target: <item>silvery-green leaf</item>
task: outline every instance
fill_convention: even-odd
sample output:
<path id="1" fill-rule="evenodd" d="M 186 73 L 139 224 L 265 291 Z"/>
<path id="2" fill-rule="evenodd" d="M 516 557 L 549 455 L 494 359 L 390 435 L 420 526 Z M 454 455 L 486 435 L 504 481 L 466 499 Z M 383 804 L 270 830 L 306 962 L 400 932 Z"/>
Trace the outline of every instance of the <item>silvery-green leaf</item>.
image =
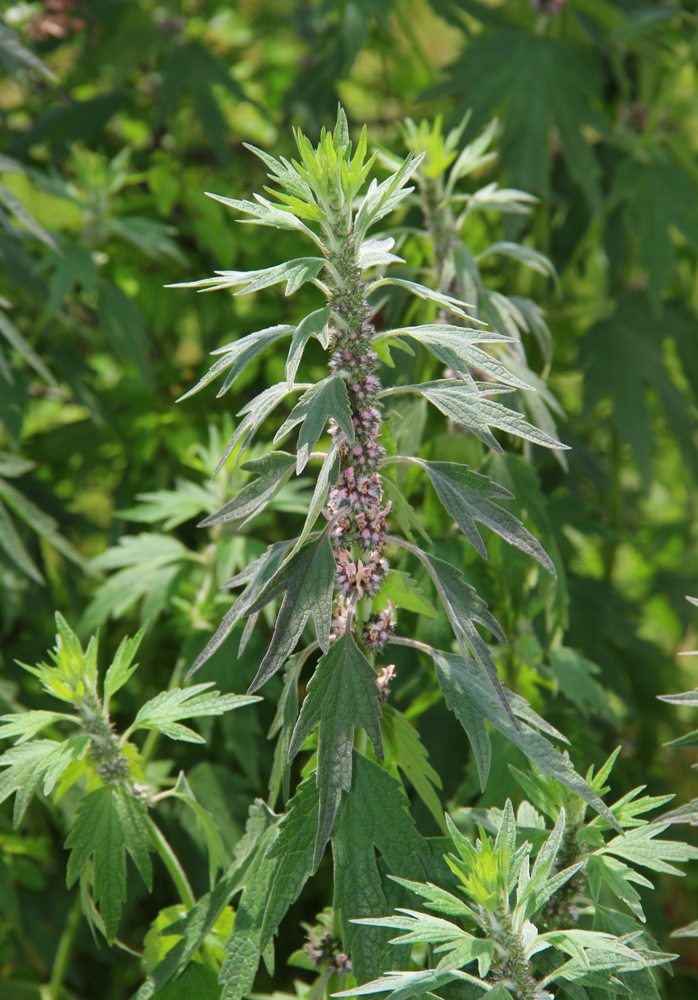
<path id="1" fill-rule="evenodd" d="M 215 277 L 173 284 L 166 286 L 172 288 L 196 288 L 202 291 L 210 291 L 228 288 L 235 289 L 235 295 L 252 293 L 286 281 L 286 296 L 291 295 L 307 282 L 317 277 L 326 265 L 323 257 L 305 257 L 299 258 L 263 269 L 250 271 L 217 271 Z"/>
<path id="2" fill-rule="evenodd" d="M 468 316 L 464 308 L 467 304 L 450 295 L 436 291 L 421 284 L 404 279 L 389 277 L 382 277 L 368 284 L 367 290 L 369 294 L 376 289 L 387 285 L 402 288 L 421 299 L 432 302 L 448 312 L 461 316 L 471 322 L 478 322 L 474 317 Z"/>
<path id="3" fill-rule="evenodd" d="M 238 425 L 231 437 L 219 461 L 212 478 L 216 476 L 239 442 L 238 460 L 248 447 L 254 435 L 264 421 L 280 402 L 289 392 L 286 382 L 281 382 L 266 389 L 243 407 L 237 415 L 244 418 Z"/>
<path id="4" fill-rule="evenodd" d="M 327 349 L 328 324 L 331 314 L 331 307 L 325 307 L 309 314 L 301 321 L 294 331 L 286 363 L 285 371 L 288 392 L 292 390 L 295 377 L 307 342 L 311 336 L 316 336 L 323 345 Z"/>
<path id="5" fill-rule="evenodd" d="M 208 384 L 220 374 L 230 368 L 231 369 L 216 397 L 222 396 L 231 386 L 251 360 L 281 338 L 293 332 L 294 327 L 286 325 L 277 325 L 247 335 L 212 352 L 213 355 L 223 355 L 212 366 L 206 375 L 202 377 L 196 385 L 179 398 L 178 403 L 188 398 Z"/>
<path id="6" fill-rule="evenodd" d="M 395 246 L 395 240 L 391 238 L 381 240 L 375 239 L 370 239 L 363 241 L 359 251 L 358 261 L 361 269 L 367 269 L 373 266 L 379 266 L 388 265 L 394 263 L 406 263 L 402 258 L 389 252 Z"/>
<path id="7" fill-rule="evenodd" d="M 331 375 L 314 386 L 303 395 L 274 437 L 275 444 L 282 440 L 297 424 L 302 423 L 297 445 L 297 473 L 300 474 L 306 464 L 315 444 L 323 432 L 329 418 L 332 417 L 351 443 L 354 439 L 354 431 L 350 404 L 344 380 L 338 375 Z"/>
<path id="8" fill-rule="evenodd" d="M 518 413 L 487 397 L 486 393 L 471 389 L 462 381 L 445 379 L 408 386 L 400 386 L 384 390 L 382 396 L 405 392 L 422 394 L 448 417 L 469 430 L 484 443 L 497 452 L 503 452 L 502 447 L 490 431 L 491 426 L 550 449 L 567 449 L 568 447 L 531 424 Z"/>
<path id="9" fill-rule="evenodd" d="M 218 628 L 194 662 L 186 677 L 190 677 L 213 655 L 240 620 L 250 614 L 250 608 L 259 594 L 281 564 L 285 554 L 292 543 L 287 540 L 270 546 L 262 556 L 247 567 L 245 571 L 227 582 L 224 586 L 229 589 L 247 582 L 247 586 L 234 605 L 225 615 Z"/>

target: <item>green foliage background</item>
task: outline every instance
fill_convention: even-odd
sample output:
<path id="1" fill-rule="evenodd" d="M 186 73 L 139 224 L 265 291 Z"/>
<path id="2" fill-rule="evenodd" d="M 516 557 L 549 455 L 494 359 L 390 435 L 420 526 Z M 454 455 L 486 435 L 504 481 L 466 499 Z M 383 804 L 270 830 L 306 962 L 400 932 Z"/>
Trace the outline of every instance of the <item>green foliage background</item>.
<path id="1" fill-rule="evenodd" d="M 466 140 L 497 115 L 499 159 L 482 167 L 473 185 L 495 180 L 538 196 L 532 216 L 478 215 L 468 234 L 474 253 L 494 240 L 517 240 L 551 257 L 559 283 L 507 259 L 486 273 L 490 286 L 532 298 L 545 308 L 555 347 L 550 365 L 533 342 L 527 349 L 566 410 L 559 434 L 571 447 L 567 468 L 537 448 L 522 459 L 495 459 L 486 470 L 518 496 L 513 507 L 559 563 L 558 588 L 538 586 L 528 559 L 488 538 L 490 561 L 465 568 L 511 639 L 500 669 L 508 684 L 569 737 L 577 770 L 599 763 L 620 742 L 615 794 L 646 783 L 653 794 L 676 792 L 678 805 L 696 796 L 690 753 L 662 747 L 682 731 L 682 713 L 655 696 L 697 686 L 696 660 L 675 658 L 678 650 L 695 648 L 696 613 L 683 595 L 698 593 L 696 408 L 698 389 L 698 21 L 695 5 L 602 0 L 484 3 L 473 0 L 270 0 L 151 2 L 147 0 L 85 0 L 54 13 L 41 2 L 11 6 L 0 24 L 0 552 L 0 707 L 41 703 L 38 691 L 13 663 L 39 661 L 52 642 L 55 607 L 86 637 L 99 625 L 106 654 L 148 617 L 137 677 L 119 696 L 117 718 L 131 719 L 141 703 L 190 667 L 231 603 L 217 587 L 264 549 L 302 526 L 309 489 L 286 492 L 249 532 L 226 538 L 195 525 L 244 482 L 239 469 L 207 483 L 244 400 L 283 377 L 284 358 L 270 353 L 250 364 L 226 407 L 204 391 L 178 407 L 174 401 L 203 374 L 206 354 L 246 330 L 298 319 L 310 301 L 274 290 L 239 298 L 167 290 L 162 286 L 222 270 L 266 267 L 297 251 L 295 235 L 240 227 L 205 191 L 243 198 L 266 183 L 260 163 L 243 146 L 244 140 L 288 156 L 292 123 L 314 135 L 335 116 L 337 99 L 385 147 L 402 148 L 397 126 L 405 116 L 458 120 L 472 108 Z M 63 882 L 65 815 L 34 804 L 20 833 L 13 832 L 7 808 L 0 815 L 0 994 L 10 999 L 40 995 L 24 982 L 47 982 L 72 900 Z M 267 736 L 282 687 L 274 678 L 260 704 L 202 728 L 210 743 L 166 748 L 218 822 L 227 856 L 240 835 L 251 799 L 265 795 L 274 755 Z M 509 745 L 495 740 L 493 774 L 482 798 L 466 738 L 426 676 L 397 657 L 396 705 L 411 711 L 450 806 L 501 804 L 518 790 L 506 764 L 522 762 Z M 142 979 L 139 958 L 97 947 L 83 925 L 70 957 L 65 983 L 76 997 L 126 998 Z M 681 883 L 642 898 L 657 936 L 698 917 L 696 867 Z M 275 985 L 290 988 L 285 959 L 304 939 L 300 926 L 330 901 L 328 861 L 281 928 Z M 198 675 L 226 692 L 246 690 L 265 650 L 265 632 L 257 629 L 240 660 L 224 645 Z M 153 896 L 133 877 L 120 936 L 138 948 L 157 911 L 174 903 L 164 871 L 157 861 Z M 183 858 L 195 890 L 207 889 L 208 864 L 194 825 L 189 834 L 163 808 L 162 823 Z M 452 554 L 448 520 L 408 477 L 406 489 L 431 536 Z M 698 953 L 688 939 L 666 997 L 692 997 L 698 980 Z M 545 655 L 553 637 L 599 667 L 597 674 Z M 427 457 L 464 461 L 463 440 L 440 434 Z M 418 449 L 425 421 L 416 406 L 400 429 Z M 301 371 L 310 382 L 323 377 L 322 357 L 308 349 Z M 413 810 L 421 830 L 436 833 L 435 821 L 418 799 Z M 442 623 L 407 619 L 436 638 Z M 18 52 L 6 27 L 27 47 Z"/>

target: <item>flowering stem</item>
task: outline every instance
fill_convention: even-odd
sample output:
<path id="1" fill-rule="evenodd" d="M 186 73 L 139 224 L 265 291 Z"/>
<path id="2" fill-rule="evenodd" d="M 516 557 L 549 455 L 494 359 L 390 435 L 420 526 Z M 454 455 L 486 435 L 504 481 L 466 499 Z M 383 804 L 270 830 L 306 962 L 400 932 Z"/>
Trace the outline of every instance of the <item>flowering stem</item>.
<path id="1" fill-rule="evenodd" d="M 333 431 L 340 455 L 340 475 L 329 494 L 328 515 L 334 520 L 330 532 L 337 564 L 338 601 L 334 631 L 339 636 L 350 624 L 347 619 L 347 604 L 351 602 L 355 610 L 355 637 L 370 657 L 385 646 L 395 627 L 392 604 L 384 611 L 373 614 L 370 599 L 377 594 L 387 574 L 388 565 L 383 553 L 387 531 L 386 518 L 391 505 L 383 506 L 383 487 L 377 467 L 386 454 L 381 444 L 381 411 L 378 397 L 381 387 L 377 374 L 378 358 L 372 346 L 375 333 L 352 237 L 344 237 L 342 250 L 328 256 L 331 274 L 340 276 L 329 296 L 335 323 L 332 342 L 331 373 L 341 375 L 346 385 L 354 431 L 353 444 L 334 426 Z"/>

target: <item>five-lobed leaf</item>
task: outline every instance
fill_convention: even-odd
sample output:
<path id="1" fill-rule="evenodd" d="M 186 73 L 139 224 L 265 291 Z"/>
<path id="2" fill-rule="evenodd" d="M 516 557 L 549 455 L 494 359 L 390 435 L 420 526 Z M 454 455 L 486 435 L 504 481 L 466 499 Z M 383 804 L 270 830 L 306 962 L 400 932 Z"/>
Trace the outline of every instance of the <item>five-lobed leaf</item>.
<path id="1" fill-rule="evenodd" d="M 92 878 L 95 901 L 99 904 L 108 942 L 113 944 L 126 895 L 126 851 L 130 855 L 149 890 L 152 882 L 152 868 L 148 852 L 154 850 L 147 814 L 143 805 L 128 791 L 120 785 L 110 784 L 89 793 L 81 800 L 76 817 L 65 844 L 71 851 L 67 871 L 67 883 L 69 889 L 82 874 L 90 858 L 94 858 Z"/>

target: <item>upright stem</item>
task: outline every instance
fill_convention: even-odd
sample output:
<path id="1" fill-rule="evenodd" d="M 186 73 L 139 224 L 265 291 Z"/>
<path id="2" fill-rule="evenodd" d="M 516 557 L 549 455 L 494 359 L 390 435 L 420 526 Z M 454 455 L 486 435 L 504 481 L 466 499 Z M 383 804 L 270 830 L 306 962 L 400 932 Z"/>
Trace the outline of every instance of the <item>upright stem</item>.
<path id="1" fill-rule="evenodd" d="M 69 912 L 65 927 L 59 941 L 54 959 L 49 986 L 49 994 L 50 1000 L 59 1000 L 70 955 L 82 914 L 80 895 L 77 892 Z"/>
<path id="2" fill-rule="evenodd" d="M 383 489 L 378 467 L 386 452 L 381 444 L 381 412 L 378 397 L 381 387 L 377 374 L 378 359 L 372 345 L 375 335 L 356 253 L 354 237 L 343 236 L 342 250 L 328 254 L 329 271 L 341 279 L 333 283 L 330 301 L 334 316 L 334 323 L 330 371 L 341 376 L 345 383 L 350 404 L 354 434 L 353 444 L 337 427 L 333 428 L 341 460 L 338 482 L 330 490 L 328 512 L 333 521 L 330 532 L 337 564 L 337 588 L 339 592 L 335 629 L 338 635 L 348 624 L 347 607 L 354 606 L 355 636 L 369 656 L 385 646 L 394 629 L 392 606 L 377 614 L 372 613 L 370 600 L 379 590 L 387 574 L 388 565 L 383 553 L 387 531 L 386 518 L 391 505 L 383 506 Z"/>
<path id="3" fill-rule="evenodd" d="M 167 868 L 177 889 L 182 903 L 189 911 L 195 904 L 196 900 L 185 872 L 172 848 L 155 822 L 151 818 L 150 825 L 151 837 L 159 855 Z"/>

